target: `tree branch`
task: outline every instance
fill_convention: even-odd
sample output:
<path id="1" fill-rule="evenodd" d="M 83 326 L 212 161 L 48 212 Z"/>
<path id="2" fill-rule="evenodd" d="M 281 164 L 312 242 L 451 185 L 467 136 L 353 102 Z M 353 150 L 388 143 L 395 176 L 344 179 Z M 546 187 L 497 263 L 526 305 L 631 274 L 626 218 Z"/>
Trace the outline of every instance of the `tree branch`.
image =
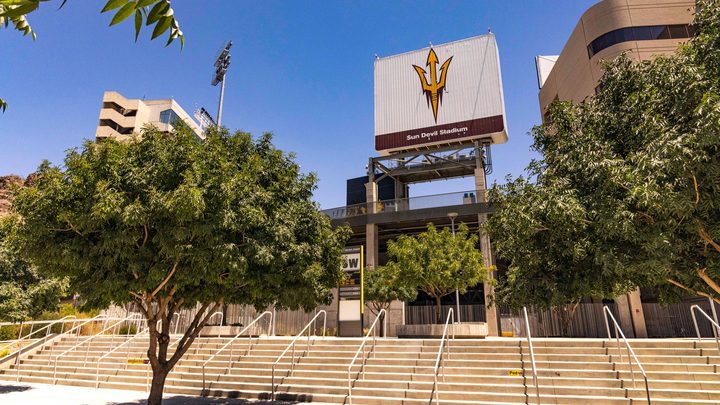
<path id="1" fill-rule="evenodd" d="M 693 175 L 693 181 L 696 198 L 695 205 L 697 205 L 698 204 L 700 200 L 700 196 L 697 178 L 695 177 L 697 176 Z"/>
<path id="2" fill-rule="evenodd" d="M 163 289 L 176 270 L 179 262 L 175 262 L 172 268 L 168 274 L 162 282 L 155 289 L 150 295 L 150 299 L 154 298 L 159 291 Z"/>
<path id="3" fill-rule="evenodd" d="M 720 286 L 713 280 L 707 275 L 706 270 L 705 268 L 697 270 L 697 272 L 698 276 L 711 288 L 717 293 L 720 294 Z"/>
<path id="4" fill-rule="evenodd" d="M 172 368 L 192 344 L 199 333 L 205 325 L 217 308 L 223 304 L 223 299 L 219 302 L 214 304 L 212 308 L 203 316 L 204 311 L 209 307 L 209 303 L 203 304 L 179 342 L 176 347 L 174 353 L 168 361 L 169 367 Z"/>
<path id="5" fill-rule="evenodd" d="M 700 237 L 706 242 L 706 246 L 708 244 L 712 246 L 716 251 L 720 253 L 720 244 L 719 244 L 713 240 L 711 236 L 702 228 L 698 231 Z"/>
<path id="6" fill-rule="evenodd" d="M 712 299 L 716 303 L 720 304 L 720 299 L 712 297 L 710 294 L 705 293 L 701 291 L 696 291 L 672 279 L 669 279 L 669 278 L 665 280 L 678 287 L 695 295 L 701 296 Z"/>
<path id="7" fill-rule="evenodd" d="M 147 224 L 143 224 L 144 234 L 143 242 L 142 243 L 141 247 L 145 245 L 148 239 L 148 229 Z"/>

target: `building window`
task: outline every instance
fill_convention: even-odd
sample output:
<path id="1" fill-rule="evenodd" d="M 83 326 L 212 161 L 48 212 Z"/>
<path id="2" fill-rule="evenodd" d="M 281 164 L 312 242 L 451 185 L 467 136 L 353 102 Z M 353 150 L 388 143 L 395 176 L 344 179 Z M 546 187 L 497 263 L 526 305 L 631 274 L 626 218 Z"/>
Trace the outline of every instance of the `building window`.
<path id="1" fill-rule="evenodd" d="M 181 121 L 180 117 L 173 111 L 173 110 L 169 109 L 160 112 L 160 122 L 167 124 L 173 125 L 177 121 Z"/>
<path id="2" fill-rule="evenodd" d="M 619 43 L 634 41 L 656 40 L 661 39 L 679 39 L 690 38 L 694 33 L 694 27 L 687 25 L 659 25 L 653 26 L 629 27 L 617 29 L 604 34 L 592 41 L 588 46 L 588 53 L 590 58 L 604 49 Z"/>

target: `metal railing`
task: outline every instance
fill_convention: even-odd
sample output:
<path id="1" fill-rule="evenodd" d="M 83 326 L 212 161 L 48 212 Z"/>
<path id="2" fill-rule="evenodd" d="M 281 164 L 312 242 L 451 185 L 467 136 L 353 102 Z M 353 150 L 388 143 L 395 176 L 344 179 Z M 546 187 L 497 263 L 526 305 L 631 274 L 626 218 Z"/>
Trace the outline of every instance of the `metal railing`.
<path id="1" fill-rule="evenodd" d="M 134 313 L 123 318 L 105 318 L 106 320 L 119 319 L 118 321 L 87 338 L 54 357 L 53 378 L 53 384 L 57 383 L 57 364 L 59 359 L 71 351 L 72 351 L 88 342 L 86 350 L 83 367 L 86 365 L 90 346 L 89 342 L 98 336 L 104 334 L 108 331 L 113 329 L 126 322 L 135 320 L 142 319 L 142 315 L 138 313 Z M 129 336 L 130 329 L 129 326 L 127 336 Z"/>
<path id="2" fill-rule="evenodd" d="M 222 312 L 218 311 L 208 317 L 208 324 L 210 320 L 210 319 L 218 315 L 220 316 L 220 321 L 218 324 L 218 326 L 222 326 L 224 320 L 224 316 Z M 218 332 L 218 338 L 220 338 L 221 334 L 221 329 L 219 329 Z M 207 325 L 210 326 L 214 326 L 212 325 Z"/>
<path id="3" fill-rule="evenodd" d="M 450 337 L 448 333 L 448 326 L 454 322 L 454 312 L 452 308 L 450 308 L 445 324 L 434 368 L 433 377 L 434 375 L 433 388 L 431 394 L 430 403 L 432 403 L 433 395 L 434 395 L 436 405 L 439 405 L 439 397 L 438 376 L 440 368 L 442 368 L 442 374 L 443 382 L 445 382 L 445 370 L 443 353 L 443 349 L 445 349 L 446 358 L 450 357 L 449 349 L 450 347 Z M 455 339 L 454 327 L 452 333 L 452 339 Z"/>
<path id="4" fill-rule="evenodd" d="M 720 325 L 716 322 L 704 311 L 697 305 L 693 305 L 690 309 L 694 325 L 698 340 L 701 340 L 701 336 L 695 312 L 696 310 L 700 312 L 711 324 L 714 328 L 716 333 L 714 335 L 717 347 L 720 353 L 720 341 L 718 337 L 720 333 Z"/>
<path id="5" fill-rule="evenodd" d="M 278 357 L 272 365 L 271 372 L 271 400 L 275 401 L 275 394 L 276 390 L 275 381 L 275 373 L 276 367 L 288 351 L 292 348 L 292 355 L 290 365 L 290 369 L 287 376 L 292 376 L 292 372 L 294 371 L 295 357 L 295 346 L 298 339 L 303 336 L 304 333 L 307 329 L 307 346 L 305 352 L 299 356 L 301 359 L 304 354 L 309 352 L 310 348 L 310 327 L 315 325 L 317 318 L 321 315 L 323 315 L 323 322 L 322 335 L 325 335 L 327 315 L 326 310 L 320 310 L 295 337 Z"/>
<path id="6" fill-rule="evenodd" d="M 265 316 L 269 314 L 269 318 L 267 335 L 270 335 L 272 331 L 273 315 L 271 311 L 265 311 L 254 319 L 252 322 L 245 327 L 209 358 L 202 364 L 202 392 L 204 392 L 206 388 L 206 365 L 236 340 L 247 331 L 250 331 L 248 344 L 248 348 L 245 355 L 249 354 L 249 353 L 252 348 L 252 333 L 251 328 Z M 223 375 L 227 373 L 232 366 L 233 358 L 233 353 L 234 347 L 231 346 L 230 351 L 230 359 L 228 365 L 224 370 Z"/>
<path id="7" fill-rule="evenodd" d="M 83 326 L 91 322 L 95 322 L 101 320 L 105 321 L 108 318 L 104 315 L 98 315 L 94 317 L 86 320 L 79 325 L 74 326 L 70 329 L 66 331 L 63 331 L 59 334 L 54 336 L 53 339 L 60 339 L 64 335 L 68 335 L 77 332 L 78 336 Z M 22 349 L 21 349 L 16 352 L 15 363 L 14 363 L 16 374 L 16 381 L 19 381 L 20 375 L 21 362 L 19 361 L 19 357 L 21 353 Z M 50 344 L 49 349 L 49 356 L 51 356 L 54 350 L 54 346 Z M 82 320 L 74 319 L 68 322 L 76 323 Z M 49 340 L 46 334 L 46 338 L 44 344 Z"/>
<path id="8" fill-rule="evenodd" d="M 615 334 L 617 345 L 618 354 L 620 357 L 620 361 L 622 361 L 622 353 L 620 349 L 620 336 L 623 339 L 628 353 L 628 362 L 634 388 L 636 388 L 636 382 L 634 374 L 635 374 L 632 364 L 633 358 L 643 377 L 645 384 L 646 395 L 648 404 L 651 404 L 650 392 L 647 375 L 642 365 L 621 329 L 619 324 L 607 306 L 603 306 L 603 311 L 608 339 L 609 341 L 612 337 L 608 319 L 608 314 L 614 325 Z"/>
<path id="9" fill-rule="evenodd" d="M 128 348 L 126 358 L 126 362 L 129 361 L 130 351 L 130 347 L 129 343 L 133 341 L 140 336 L 147 334 L 149 338 L 149 327 L 146 326 L 143 330 L 136 333 L 136 335 L 117 346 L 99 358 L 96 363 L 96 388 L 100 387 L 99 386 L 99 375 L 100 363 L 108 356 L 124 346 L 127 345 Z"/>
<path id="10" fill-rule="evenodd" d="M 107 324 L 108 320 L 113 319 L 106 316 L 106 315 L 101 314 L 86 320 L 79 324 L 74 326 L 70 329 L 56 336 L 56 338 L 60 338 L 64 335 L 69 335 L 74 334 L 79 337 L 83 327 L 88 324 L 94 322 L 102 321 L 104 326 Z M 54 347 L 52 344 L 49 348 L 49 356 L 51 356 L 54 351 Z M 75 321 L 78 322 L 83 321 L 80 319 Z"/>
<path id="11" fill-rule="evenodd" d="M 22 342 L 30 339 L 34 335 L 43 330 L 47 330 L 44 338 L 46 342 L 51 330 L 51 327 L 59 323 L 63 324 L 62 325 L 60 334 L 64 332 L 65 323 L 70 323 L 77 322 L 76 317 L 72 315 L 69 315 L 64 317 L 57 320 L 37 321 L 33 321 L 24 324 L 30 324 L 31 328 L 30 333 L 17 339 L 12 341 L 4 346 L 0 347 L 0 351 L 5 349 L 14 345 L 18 345 L 18 350 L 22 350 Z M 37 330 L 33 330 L 35 324 L 49 323 L 49 324 Z M 69 321 L 68 319 L 73 319 Z M 43 338 L 38 338 L 39 340 Z M 22 325 L 23 323 L 19 324 Z"/>
<path id="12" fill-rule="evenodd" d="M 346 218 L 373 213 L 396 212 L 428 208 L 432 208 L 468 204 L 473 204 L 477 202 L 476 193 L 475 189 L 468 191 L 464 191 L 422 196 L 385 200 L 381 200 L 338 207 L 322 210 L 321 212 L 333 219 L 339 219 Z"/>
<path id="13" fill-rule="evenodd" d="M 348 367 L 348 397 L 349 405 L 352 405 L 352 385 L 354 381 L 351 381 L 351 374 L 352 368 L 361 351 L 363 354 L 363 359 L 355 381 L 360 378 L 360 374 L 364 378 L 365 373 L 364 369 L 367 359 L 365 352 L 365 347 L 371 334 L 373 342 L 369 354 L 375 355 L 376 337 L 375 328 L 382 315 L 383 323 L 383 334 L 386 335 L 387 331 L 387 314 L 385 309 L 381 309 L 378 313 L 374 321 L 371 325 L 367 333 L 363 339 L 353 358 Z"/>
<path id="14" fill-rule="evenodd" d="M 533 381 L 536 392 L 536 396 L 537 404 L 539 405 L 541 404 L 540 399 L 539 386 L 535 356 L 530 327 L 527 309 L 526 307 L 523 307 L 523 313 L 525 322 L 526 336 L 528 344 L 530 354 L 532 369 L 533 377 Z M 529 395 L 528 397 L 528 403 L 529 401 Z"/>

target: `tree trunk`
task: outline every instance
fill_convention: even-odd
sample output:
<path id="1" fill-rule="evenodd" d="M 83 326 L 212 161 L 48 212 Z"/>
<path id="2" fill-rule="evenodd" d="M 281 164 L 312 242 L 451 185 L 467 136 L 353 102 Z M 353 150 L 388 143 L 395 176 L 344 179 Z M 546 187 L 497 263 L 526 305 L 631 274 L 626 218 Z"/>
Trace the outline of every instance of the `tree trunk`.
<path id="1" fill-rule="evenodd" d="M 228 321 L 227 320 L 227 314 L 229 305 L 227 304 L 223 304 L 222 307 L 222 321 L 220 325 L 220 326 L 224 326 L 229 325 Z"/>
<path id="2" fill-rule="evenodd" d="M 149 345 L 147 353 L 153 374 L 151 387 L 147 403 L 151 405 L 161 405 L 164 386 L 168 374 L 190 347 L 199 333 L 219 306 L 223 304 L 223 300 L 210 306 L 210 303 L 203 303 L 182 337 L 177 343 L 174 353 L 168 359 L 168 351 L 170 344 L 169 330 L 173 315 L 179 304 L 170 298 L 160 298 L 157 303 L 157 309 L 152 308 L 154 303 L 150 298 L 140 302 L 141 309 L 145 316 L 148 323 L 149 333 Z M 157 328 L 157 321 L 160 321 L 160 329 Z M 209 307 L 210 311 L 205 313 Z"/>
<path id="3" fill-rule="evenodd" d="M 436 302 L 435 306 L 436 324 L 438 324 L 442 323 L 442 314 L 441 299 L 440 295 L 435 297 Z"/>
<path id="4" fill-rule="evenodd" d="M 565 305 L 554 307 L 554 312 L 560 317 L 561 325 L 561 332 L 564 337 L 569 337 L 570 335 L 572 322 L 574 315 L 579 303 L 573 303 Z"/>
<path id="5" fill-rule="evenodd" d="M 157 370 L 153 369 L 153 374 L 151 386 L 147 404 L 150 405 L 161 405 L 164 388 L 165 381 L 169 371 L 163 368 L 165 367 L 161 367 Z"/>

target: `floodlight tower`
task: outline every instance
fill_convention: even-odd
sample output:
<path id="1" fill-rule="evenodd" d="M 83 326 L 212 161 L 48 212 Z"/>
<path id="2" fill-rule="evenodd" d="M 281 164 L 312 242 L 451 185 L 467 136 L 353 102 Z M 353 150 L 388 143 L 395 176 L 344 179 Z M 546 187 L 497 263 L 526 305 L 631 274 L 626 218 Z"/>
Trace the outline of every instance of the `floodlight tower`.
<path id="1" fill-rule="evenodd" d="M 225 76 L 230 64 L 230 49 L 232 45 L 232 41 L 228 41 L 223 50 L 221 51 L 214 64 L 216 71 L 211 84 L 216 87 L 219 82 L 221 84 L 221 88 L 217 118 L 217 126 L 220 127 L 221 123 L 223 102 L 225 83 Z"/>

